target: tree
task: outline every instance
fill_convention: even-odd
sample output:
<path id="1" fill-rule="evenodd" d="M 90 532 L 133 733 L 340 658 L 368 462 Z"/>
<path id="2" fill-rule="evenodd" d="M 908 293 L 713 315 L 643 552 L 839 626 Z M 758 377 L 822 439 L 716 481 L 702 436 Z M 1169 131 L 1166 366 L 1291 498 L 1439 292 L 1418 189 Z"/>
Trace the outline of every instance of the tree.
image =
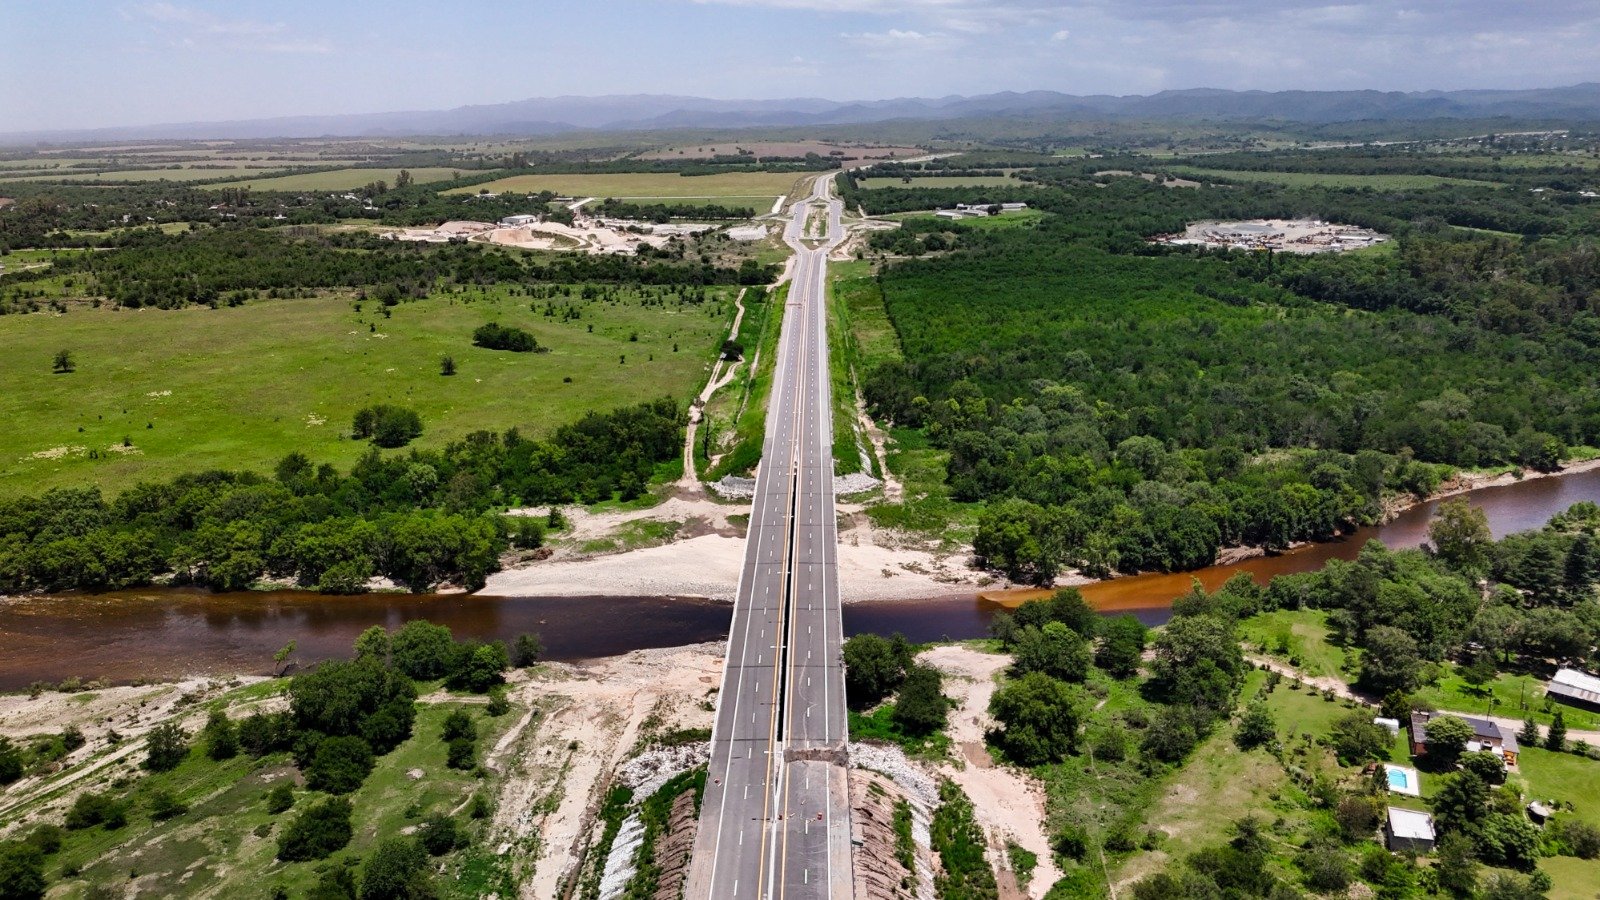
<path id="1" fill-rule="evenodd" d="M 1340 828 L 1341 835 L 1347 843 L 1356 843 L 1371 838 L 1380 822 L 1381 805 L 1371 797 L 1359 794 L 1346 794 L 1340 798 L 1334 809 L 1334 817 Z"/>
<path id="2" fill-rule="evenodd" d="M 1518 743 L 1522 746 L 1527 747 L 1538 746 L 1541 741 L 1541 735 L 1537 723 L 1530 717 L 1524 720 L 1523 725 L 1517 736 Z"/>
<path id="3" fill-rule="evenodd" d="M 939 670 L 926 666 L 912 665 L 907 671 L 899 690 L 892 716 L 893 721 L 907 734 L 924 735 L 940 731 L 945 725 L 950 702 L 942 693 L 942 676 Z"/>
<path id="4" fill-rule="evenodd" d="M 373 625 L 362 632 L 357 638 L 353 645 L 357 658 L 368 657 L 386 666 L 390 662 L 391 644 L 391 639 L 387 630 L 382 625 Z"/>
<path id="5" fill-rule="evenodd" d="M 239 748 L 238 732 L 235 724 L 222 709 L 211 711 L 206 725 L 202 731 L 202 739 L 205 744 L 207 756 L 211 759 L 219 761 L 229 759 L 237 755 Z"/>
<path id="6" fill-rule="evenodd" d="M 477 693 L 484 693 L 494 686 L 504 682 L 503 672 L 510 665 L 505 645 L 499 642 L 485 643 L 467 641 L 453 647 L 451 668 L 446 681 L 447 686 L 454 690 L 465 690 Z"/>
<path id="7" fill-rule="evenodd" d="M 1361 661 L 1360 685 L 1371 694 L 1383 696 L 1395 691 L 1409 693 L 1416 688 L 1420 674 L 1421 655 L 1416 640 L 1406 632 L 1390 626 L 1377 626 L 1367 630 Z"/>
<path id="8" fill-rule="evenodd" d="M 1485 863 L 1528 871 L 1532 869 L 1539 855 L 1542 836 L 1540 829 L 1519 812 L 1517 814 L 1493 813 L 1485 817 L 1479 825 L 1476 837 L 1479 856 Z"/>
<path id="9" fill-rule="evenodd" d="M 1459 759 L 1459 763 L 1463 770 L 1476 774 L 1488 784 L 1495 785 L 1503 783 L 1506 778 L 1506 766 L 1501 755 L 1494 751 L 1481 751 L 1463 754 Z"/>
<path id="10" fill-rule="evenodd" d="M 288 660 L 296 652 L 297 642 L 291 639 L 289 642 L 273 654 L 274 670 L 274 675 L 281 675 Z"/>
<path id="11" fill-rule="evenodd" d="M 60 826 L 49 823 L 42 823 L 34 828 L 25 839 L 27 843 L 33 846 L 46 856 L 53 855 L 60 850 L 66 838 L 66 831 Z M 1571 845 L 1570 838 L 1568 842 Z"/>
<path id="12" fill-rule="evenodd" d="M 1578 819 L 1566 819 L 1558 822 L 1556 832 L 1569 855 L 1584 859 L 1594 859 L 1600 856 L 1600 828 Z"/>
<path id="13" fill-rule="evenodd" d="M 1493 541 L 1485 511 L 1480 507 L 1474 507 L 1464 496 L 1441 503 L 1429 527 L 1429 536 L 1434 554 L 1452 568 L 1476 578 L 1481 577 L 1488 570 L 1489 554 Z"/>
<path id="14" fill-rule="evenodd" d="M 1472 836 L 1487 810 L 1489 795 L 1489 787 L 1481 778 L 1470 772 L 1459 772 L 1443 776 L 1438 791 L 1431 800 L 1437 829 L 1441 834 L 1449 832 L 1462 832 Z"/>
<path id="15" fill-rule="evenodd" d="M 407 621 L 394 635 L 390 644 L 394 667 L 407 676 L 419 680 L 431 680 L 443 677 L 449 672 L 454 655 L 454 641 L 449 628 L 420 619 Z"/>
<path id="16" fill-rule="evenodd" d="M 57 374 L 64 374 L 73 372 L 76 368 L 70 351 L 66 349 L 62 349 L 57 351 L 54 357 L 52 371 Z"/>
<path id="17" fill-rule="evenodd" d="M 539 634 L 529 632 L 517 635 L 511 647 L 510 656 L 511 665 L 517 668 L 526 668 L 535 664 L 544 650 Z"/>
<path id="18" fill-rule="evenodd" d="M 1387 729 L 1373 722 L 1370 713 L 1364 710 L 1356 710 L 1339 717 L 1330 728 L 1328 740 L 1340 762 L 1345 765 L 1356 765 L 1369 760 L 1381 760 L 1386 758 L 1393 741 Z"/>
<path id="19" fill-rule="evenodd" d="M 286 862 L 323 859 L 347 845 L 352 837 L 351 817 L 353 810 L 350 801 L 341 797 L 330 797 L 306 807 L 279 835 L 277 858 Z"/>
<path id="20" fill-rule="evenodd" d="M 1040 672 L 1061 680 L 1080 683 L 1086 678 L 1090 660 L 1090 647 L 1084 639 L 1059 621 L 1048 621 L 1040 628 L 1029 625 L 1023 627 L 1016 638 L 1014 652 L 1017 673 Z"/>
<path id="21" fill-rule="evenodd" d="M 440 372 L 441 376 L 452 376 L 456 374 L 457 368 L 453 357 L 446 355 L 441 358 L 440 365 Z"/>
<path id="22" fill-rule="evenodd" d="M 398 900 L 417 896 L 410 888 L 427 867 L 427 855 L 414 839 L 409 838 L 391 837 L 380 842 L 367 859 L 362 869 L 360 900 Z"/>
<path id="23" fill-rule="evenodd" d="M 845 676 L 846 695 L 850 705 L 859 709 L 874 705 L 896 689 L 904 678 L 906 669 L 912 662 L 911 647 L 901 635 L 895 635 L 889 639 L 869 633 L 854 636 L 845 641 L 842 648 Z"/>
<path id="24" fill-rule="evenodd" d="M 357 735 L 367 741 L 375 753 L 387 753 L 410 735 L 414 716 L 415 688 L 408 679 L 370 658 L 359 658 L 351 661 L 327 661 L 308 671 L 295 676 L 289 687 L 290 711 L 293 722 L 302 732 L 310 731 L 332 736 Z"/>
<path id="25" fill-rule="evenodd" d="M 1465 750 L 1475 733 L 1473 727 L 1462 718 L 1448 715 L 1435 715 L 1427 721 L 1425 727 L 1427 754 L 1430 760 L 1440 766 L 1453 765 Z"/>
<path id="26" fill-rule="evenodd" d="M 401 447 L 420 436 L 423 430 L 420 418 L 415 411 L 386 404 L 380 404 L 359 409 L 352 419 L 352 436 L 358 439 L 371 439 L 376 446 L 390 449 Z"/>
<path id="27" fill-rule="evenodd" d="M 47 884 L 44 873 L 44 856 L 38 848 L 28 843 L 17 841 L 0 842 L 0 900 L 38 900 L 44 896 Z"/>
<path id="28" fill-rule="evenodd" d="M 1544 745 L 1547 750 L 1559 752 L 1565 749 L 1567 729 L 1562 711 L 1556 710 L 1552 718 L 1552 722 L 1546 733 Z"/>
<path id="29" fill-rule="evenodd" d="M 1060 569 L 1064 554 L 1064 537 L 1058 516 L 1034 503 L 1018 499 L 1006 499 L 990 504 L 979 520 L 978 531 L 974 539 L 974 550 L 982 565 L 1001 570 L 1014 580 L 1041 585 L 1051 585 Z"/>
<path id="30" fill-rule="evenodd" d="M 1241 749 L 1248 750 L 1269 744 L 1276 738 L 1275 725 L 1271 712 L 1264 703 L 1257 701 L 1249 704 L 1234 735 L 1234 741 Z"/>
<path id="31" fill-rule="evenodd" d="M 126 823 L 127 803 L 106 793 L 85 792 L 77 797 L 65 816 L 64 823 L 68 830 L 80 830 L 99 825 L 109 830 L 120 828 Z"/>
<path id="32" fill-rule="evenodd" d="M 146 740 L 147 755 L 144 764 L 146 768 L 154 772 L 165 772 L 174 769 L 188 756 L 189 750 L 186 733 L 174 722 L 165 722 L 152 729 Z"/>
<path id="33" fill-rule="evenodd" d="M 1155 641 L 1151 685 L 1167 702 L 1194 706 L 1220 715 L 1233 707 L 1234 696 L 1247 670 L 1233 625 L 1230 621 L 1209 615 L 1175 617 Z"/>
<path id="34" fill-rule="evenodd" d="M 1123 615 L 1109 619 L 1102 624 L 1100 641 L 1095 660 L 1098 666 L 1114 677 L 1121 679 L 1129 678 L 1137 673 L 1149 630 L 1132 615 Z"/>
<path id="35" fill-rule="evenodd" d="M 1031 672 L 1000 687 L 991 698 L 989 712 L 1002 726 L 997 743 L 1009 758 L 1024 766 L 1034 766 L 1057 761 L 1074 752 L 1080 720 L 1077 695 L 1070 685 L 1041 673 Z"/>
<path id="36" fill-rule="evenodd" d="M 1437 844 L 1438 857 L 1435 868 L 1440 888 L 1453 897 L 1462 898 L 1472 897 L 1476 893 L 1478 868 L 1474 843 L 1471 838 L 1458 832 L 1443 834 Z"/>
<path id="37" fill-rule="evenodd" d="M 358 789 L 374 766 L 372 749 L 365 740 L 356 736 L 337 736 L 325 738 L 318 742 L 311 763 L 306 772 L 308 788 L 333 794 L 348 794 Z"/>

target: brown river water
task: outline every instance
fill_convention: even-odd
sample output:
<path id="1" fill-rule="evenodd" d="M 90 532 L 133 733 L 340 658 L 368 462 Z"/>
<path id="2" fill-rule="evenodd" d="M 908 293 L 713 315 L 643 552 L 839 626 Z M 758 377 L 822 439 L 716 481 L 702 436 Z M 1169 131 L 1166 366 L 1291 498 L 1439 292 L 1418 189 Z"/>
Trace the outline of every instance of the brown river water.
<path id="1" fill-rule="evenodd" d="M 18 690 L 36 681 L 57 682 L 70 677 L 124 682 L 199 674 L 268 673 L 273 653 L 292 640 L 298 664 L 347 655 L 356 635 L 374 623 L 392 627 L 421 616 L 451 628 L 460 637 L 507 639 L 525 631 L 539 632 L 552 659 L 573 660 L 726 638 L 732 609 L 726 603 L 682 597 L 578 597 L 548 598 L 389 594 L 334 597 L 296 590 L 218 594 L 193 589 L 151 588 L 116 592 L 23 597 L 0 603 L 0 690 Z M 1436 501 L 1412 508 L 1385 526 L 1361 529 L 1342 540 L 1303 547 L 1290 552 L 1186 573 L 1141 575 L 1088 585 L 1082 589 L 1089 601 L 1104 612 L 1131 612 L 1152 625 L 1166 620 L 1170 601 L 1188 591 L 1193 579 L 1213 589 L 1238 572 L 1249 572 L 1263 583 L 1277 575 L 1315 570 L 1331 559 L 1352 559 L 1367 541 L 1375 538 L 1396 549 L 1421 545 Z M 847 603 L 843 612 L 846 633 L 899 631 L 917 642 L 985 636 L 990 617 L 1005 606 L 967 593 L 925 600 Z M 1495 536 L 1541 526 L 1552 515 L 1583 499 L 1600 502 L 1600 470 L 1476 490 L 1467 497 L 1485 510 Z"/>

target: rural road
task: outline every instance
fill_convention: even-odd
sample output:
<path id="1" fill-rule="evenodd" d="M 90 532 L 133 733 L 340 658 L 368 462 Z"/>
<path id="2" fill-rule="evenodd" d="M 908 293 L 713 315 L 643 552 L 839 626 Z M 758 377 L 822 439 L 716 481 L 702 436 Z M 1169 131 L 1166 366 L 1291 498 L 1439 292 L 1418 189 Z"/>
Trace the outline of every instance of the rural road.
<path id="1" fill-rule="evenodd" d="M 782 328 L 765 437 L 712 740 L 712 754 L 686 894 L 690 898 L 843 898 L 851 896 L 849 807 L 845 763 L 847 730 L 841 658 L 842 628 L 838 592 L 825 286 L 827 252 L 842 240 L 841 203 L 830 195 L 831 177 L 816 178 L 811 195 L 793 205 L 784 238 L 797 255 Z M 806 241 L 807 220 L 825 217 L 825 239 Z"/>

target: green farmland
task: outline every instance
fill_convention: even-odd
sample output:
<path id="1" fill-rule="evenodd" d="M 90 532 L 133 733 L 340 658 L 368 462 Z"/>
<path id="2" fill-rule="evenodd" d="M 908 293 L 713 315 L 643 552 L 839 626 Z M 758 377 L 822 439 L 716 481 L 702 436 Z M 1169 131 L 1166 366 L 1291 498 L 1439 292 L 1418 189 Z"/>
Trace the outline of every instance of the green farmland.
<path id="1" fill-rule="evenodd" d="M 425 426 L 421 446 L 437 446 L 476 430 L 518 428 L 531 438 L 584 415 L 667 395 L 686 403 L 702 383 L 708 362 L 725 334 L 736 288 L 707 288 L 707 302 L 679 304 L 669 288 L 662 302 L 645 305 L 636 289 L 613 289 L 614 300 L 555 297 L 557 309 L 570 301 L 580 316 L 569 321 L 543 315 L 544 301 L 510 296 L 503 288 L 443 294 L 393 307 L 387 319 L 373 300 L 356 313 L 352 300 L 340 297 L 253 302 L 237 308 L 161 310 L 74 309 L 67 313 L 0 317 L 0 394 L 9 397 L 8 427 L 0 437 L 0 495 L 32 493 L 54 486 L 93 483 L 113 492 L 137 481 L 216 467 L 264 470 L 292 449 L 346 467 L 369 446 L 346 438 L 354 411 L 372 403 L 395 403 L 417 410 Z M 547 353 L 498 352 L 472 346 L 472 330 L 491 320 L 532 332 Z M 77 368 L 69 374 L 52 374 L 53 356 L 68 349 Z M 441 377 L 440 359 L 453 356 L 459 374 Z"/>

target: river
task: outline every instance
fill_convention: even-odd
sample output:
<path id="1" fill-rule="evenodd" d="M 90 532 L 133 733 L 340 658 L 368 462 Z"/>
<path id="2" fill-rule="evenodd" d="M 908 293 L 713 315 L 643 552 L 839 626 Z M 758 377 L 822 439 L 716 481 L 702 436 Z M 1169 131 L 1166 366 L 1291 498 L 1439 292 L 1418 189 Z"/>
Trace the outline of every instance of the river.
<path id="1" fill-rule="evenodd" d="M 120 682 L 167 679 L 196 674 L 265 673 L 272 669 L 272 654 L 292 640 L 297 664 L 346 655 L 357 634 L 374 623 L 394 628 L 410 618 L 425 617 L 464 637 L 505 640 L 528 630 L 540 634 L 552 659 L 573 660 L 722 639 L 730 623 L 730 605 L 696 598 L 650 597 L 581 597 L 547 598 L 390 594 L 332 597 L 298 590 L 217 594 L 195 589 L 151 588 L 116 592 L 23 597 L 0 603 L 0 690 L 19 690 L 36 681 L 57 682 L 72 677 Z M 1088 585 L 1082 589 L 1089 601 L 1104 612 L 1132 612 L 1150 625 L 1165 621 L 1171 600 L 1187 591 L 1196 577 L 1210 590 L 1238 572 L 1248 572 L 1264 583 L 1276 575 L 1315 570 L 1331 559 L 1352 559 L 1370 538 L 1399 549 L 1422 544 L 1436 501 L 1410 508 L 1386 526 L 1361 529 L 1340 541 L 1306 546 L 1287 553 L 1184 573 L 1141 575 Z M 846 634 L 898 631 L 917 641 L 984 636 L 989 619 L 1003 605 L 965 594 L 925 600 L 846 603 L 843 613 Z M 1467 495 L 1473 504 L 1484 508 L 1495 536 L 1541 526 L 1550 516 L 1581 500 L 1600 501 L 1600 470 L 1476 490 Z"/>

